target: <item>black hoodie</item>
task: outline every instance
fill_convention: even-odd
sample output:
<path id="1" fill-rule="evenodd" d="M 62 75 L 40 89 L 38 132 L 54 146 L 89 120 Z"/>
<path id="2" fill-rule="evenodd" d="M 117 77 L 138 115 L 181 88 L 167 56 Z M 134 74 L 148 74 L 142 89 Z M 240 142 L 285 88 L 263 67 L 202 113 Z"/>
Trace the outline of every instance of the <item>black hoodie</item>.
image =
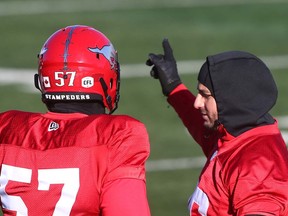
<path id="1" fill-rule="evenodd" d="M 198 81 L 204 85 L 210 90 L 216 101 L 218 113 L 218 120 L 232 136 L 237 136 L 250 129 L 255 127 L 274 123 L 273 117 L 268 113 L 275 104 L 277 99 L 277 88 L 270 71 L 264 63 L 258 58 L 250 53 L 239 51 L 231 51 L 209 56 L 199 72 Z"/>

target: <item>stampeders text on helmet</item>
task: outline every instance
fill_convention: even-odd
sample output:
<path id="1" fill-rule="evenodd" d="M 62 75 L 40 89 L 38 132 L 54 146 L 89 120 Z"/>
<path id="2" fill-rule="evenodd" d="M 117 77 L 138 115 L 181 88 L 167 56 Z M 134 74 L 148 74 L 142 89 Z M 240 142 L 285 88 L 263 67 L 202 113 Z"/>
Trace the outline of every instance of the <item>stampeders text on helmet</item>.
<path id="1" fill-rule="evenodd" d="M 73 95 L 57 94 L 53 95 L 49 94 L 45 94 L 45 98 L 49 100 L 88 100 L 90 99 L 90 95 L 89 94 L 81 95 Z"/>

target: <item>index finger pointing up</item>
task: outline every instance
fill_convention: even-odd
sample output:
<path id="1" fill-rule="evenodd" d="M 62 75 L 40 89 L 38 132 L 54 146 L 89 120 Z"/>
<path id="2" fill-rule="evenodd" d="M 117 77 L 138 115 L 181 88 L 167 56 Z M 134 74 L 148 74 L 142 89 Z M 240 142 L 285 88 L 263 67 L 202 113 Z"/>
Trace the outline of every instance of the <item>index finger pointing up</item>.
<path id="1" fill-rule="evenodd" d="M 173 51 L 171 47 L 167 38 L 165 38 L 162 43 L 162 44 L 164 51 L 164 56 L 166 57 L 163 57 L 167 60 L 174 60 Z"/>

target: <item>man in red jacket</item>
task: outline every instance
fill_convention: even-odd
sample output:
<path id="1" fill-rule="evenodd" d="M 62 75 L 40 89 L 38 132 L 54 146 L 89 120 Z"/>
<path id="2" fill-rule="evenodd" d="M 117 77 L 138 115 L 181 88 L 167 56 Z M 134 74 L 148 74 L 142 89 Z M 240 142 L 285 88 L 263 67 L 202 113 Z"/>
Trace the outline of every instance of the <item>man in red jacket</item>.
<path id="1" fill-rule="evenodd" d="M 286 146 L 277 125 L 277 121 L 268 113 L 277 101 L 277 88 L 270 71 L 260 59 L 250 53 L 239 51 L 230 51 L 208 56 L 198 75 L 198 93 L 195 97 L 182 83 L 178 73 L 176 63 L 168 39 L 163 39 L 164 54 L 150 54 L 146 64 L 152 66 L 151 75 L 159 80 L 162 87 L 163 94 L 168 97 L 168 101 L 174 108 L 194 139 L 201 146 L 206 157 L 207 161 L 201 173 L 195 190 L 189 200 L 189 211 L 191 216 L 202 215 L 220 216 L 225 215 L 255 215 L 262 216 L 275 215 L 288 216 L 288 155 Z"/>
<path id="2" fill-rule="evenodd" d="M 39 55 L 39 68 L 35 81 L 36 87 L 42 91 L 42 99 L 49 111 L 43 114 L 19 111 L 9 111 L 0 114 L 0 192 L 3 215 L 19 215 L 40 216 L 55 215 L 64 216 L 68 215 L 111 216 L 151 216 L 146 194 L 145 169 L 145 163 L 149 155 L 150 149 L 148 136 L 145 126 L 134 118 L 124 115 L 109 115 L 116 109 L 119 98 L 120 70 L 116 51 L 110 41 L 104 34 L 89 26 L 74 25 L 58 30 L 48 38 Z"/>

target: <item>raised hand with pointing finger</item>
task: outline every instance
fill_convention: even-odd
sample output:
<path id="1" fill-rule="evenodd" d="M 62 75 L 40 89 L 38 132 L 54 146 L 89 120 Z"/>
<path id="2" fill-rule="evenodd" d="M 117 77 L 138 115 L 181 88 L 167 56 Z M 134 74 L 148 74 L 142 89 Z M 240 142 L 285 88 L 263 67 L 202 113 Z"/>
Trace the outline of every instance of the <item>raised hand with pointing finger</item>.
<path id="1" fill-rule="evenodd" d="M 151 66 L 153 66 L 151 70 L 150 75 L 156 79 L 159 79 L 162 89 L 163 95 L 168 96 L 178 85 L 182 83 L 178 73 L 177 66 L 175 59 L 173 55 L 173 51 L 169 43 L 168 39 L 164 39 L 162 43 L 164 54 L 158 54 L 150 53 L 148 56 L 148 60 L 146 61 L 146 65 Z"/>

